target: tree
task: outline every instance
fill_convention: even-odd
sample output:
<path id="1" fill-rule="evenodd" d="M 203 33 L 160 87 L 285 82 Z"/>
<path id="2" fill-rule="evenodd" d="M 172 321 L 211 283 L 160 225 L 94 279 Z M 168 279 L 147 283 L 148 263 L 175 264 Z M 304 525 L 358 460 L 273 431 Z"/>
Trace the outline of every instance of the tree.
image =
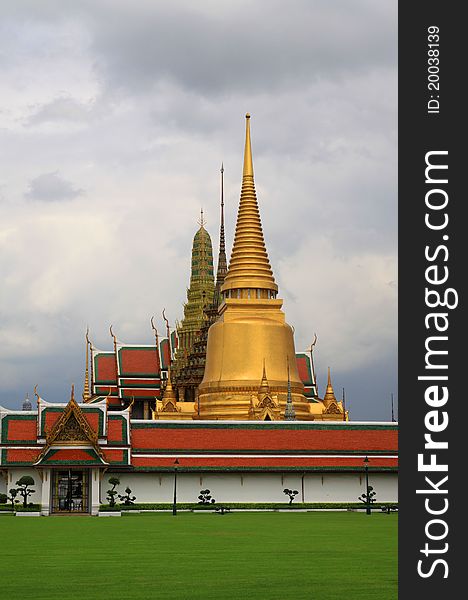
<path id="1" fill-rule="evenodd" d="M 16 490 L 23 498 L 23 507 L 26 508 L 28 504 L 28 497 L 36 491 L 28 488 L 35 484 L 34 479 L 30 476 L 25 475 L 20 478 L 15 484 L 20 487 Z M 11 494 L 11 489 L 10 492 Z"/>
<path id="2" fill-rule="evenodd" d="M 116 477 L 112 477 L 107 481 L 112 485 L 111 489 L 107 491 L 107 498 L 109 502 L 109 506 L 114 507 L 116 504 L 116 500 L 115 498 L 118 494 L 119 493 L 115 490 L 116 486 L 120 485 L 120 480 Z"/>
<path id="3" fill-rule="evenodd" d="M 230 512 L 230 508 L 226 506 L 222 505 L 219 505 L 215 507 L 215 511 L 220 514 L 225 514 Z"/>
<path id="4" fill-rule="evenodd" d="M 373 491 L 373 486 L 368 486 L 367 489 L 367 493 L 363 493 L 362 495 L 358 497 L 358 501 L 359 500 L 365 504 L 366 504 L 366 510 L 367 514 L 371 514 L 371 504 L 375 502 L 376 502 L 375 495 L 376 497 L 376 493 L 377 492 Z"/>
<path id="5" fill-rule="evenodd" d="M 135 499 L 136 501 L 136 496 L 130 496 L 131 492 L 131 490 L 128 486 L 125 490 L 126 495 L 118 495 L 119 499 L 125 504 L 123 505 L 129 505 L 134 504 Z"/>
<path id="6" fill-rule="evenodd" d="M 291 505 L 294 499 L 294 498 L 298 493 L 298 491 L 297 490 L 293 490 L 286 488 L 283 490 L 284 494 L 288 495 L 290 499 L 289 504 L 290 505 Z"/>
<path id="7" fill-rule="evenodd" d="M 213 504 L 215 503 L 215 499 L 210 495 L 210 491 L 211 490 L 207 489 L 206 490 L 202 490 L 200 491 L 200 495 L 198 496 L 199 502 L 197 503 L 206 505 L 207 504 Z"/>
<path id="8" fill-rule="evenodd" d="M 12 509 L 14 511 L 15 503 L 19 503 L 19 500 L 17 499 L 16 498 L 18 494 L 18 490 L 15 488 L 11 488 L 9 491 L 10 496 L 6 499 L 11 503 Z"/>

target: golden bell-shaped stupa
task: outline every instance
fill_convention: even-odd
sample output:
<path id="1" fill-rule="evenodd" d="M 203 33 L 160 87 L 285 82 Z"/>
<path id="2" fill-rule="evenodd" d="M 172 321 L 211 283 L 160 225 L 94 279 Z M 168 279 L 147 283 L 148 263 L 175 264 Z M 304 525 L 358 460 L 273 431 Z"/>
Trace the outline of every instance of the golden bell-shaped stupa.
<path id="1" fill-rule="evenodd" d="M 250 115 L 246 114 L 245 148 L 242 186 L 233 248 L 228 271 L 221 289 L 223 300 L 219 308 L 219 318 L 209 329 L 204 377 L 199 387 L 200 419 L 252 419 L 252 407 L 260 399 L 265 403 L 265 393 L 262 386 L 262 380 L 267 377 L 271 404 L 278 405 L 277 413 L 283 420 L 288 396 L 288 362 L 290 370 L 290 387 L 292 400 L 297 421 L 313 419 L 297 369 L 292 328 L 287 324 L 282 309 L 282 300 L 277 298 L 278 287 L 275 282 L 264 240 L 255 189 L 250 133 Z"/>

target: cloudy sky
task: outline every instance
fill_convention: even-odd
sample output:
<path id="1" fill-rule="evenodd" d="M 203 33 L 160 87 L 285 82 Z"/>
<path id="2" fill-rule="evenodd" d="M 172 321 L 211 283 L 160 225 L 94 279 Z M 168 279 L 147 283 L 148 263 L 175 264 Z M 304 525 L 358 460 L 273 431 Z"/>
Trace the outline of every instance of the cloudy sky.
<path id="1" fill-rule="evenodd" d="M 390 393 L 397 395 L 397 193 L 397 3 L 391 0 L 231 0 L 137 0 L 18 0 L 0 6 L 0 404 L 13 409 L 37 385 L 42 396 L 49 401 L 67 401 L 71 383 L 82 389 L 86 325 L 97 348 L 111 349 L 109 324 L 123 343 L 152 343 L 151 315 L 161 329 L 163 307 L 172 323 L 180 318 L 189 274 L 191 245 L 202 206 L 216 250 L 219 224 L 219 168 L 224 161 L 228 246 L 232 244 L 241 180 L 245 113 L 250 111 L 256 186 L 267 246 L 288 322 L 295 327 L 296 350 L 304 350 L 318 333 L 315 357 L 320 392 L 324 390 L 329 365 L 337 396 L 344 387 L 353 420 L 390 419 Z"/>

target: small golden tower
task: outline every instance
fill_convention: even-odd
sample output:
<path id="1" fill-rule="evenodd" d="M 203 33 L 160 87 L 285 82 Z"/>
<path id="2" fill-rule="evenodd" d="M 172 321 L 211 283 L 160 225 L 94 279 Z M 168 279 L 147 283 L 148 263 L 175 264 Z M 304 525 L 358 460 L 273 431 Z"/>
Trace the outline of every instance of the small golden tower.
<path id="1" fill-rule="evenodd" d="M 337 404 L 337 402 L 332 384 L 331 382 L 330 367 L 328 367 L 328 375 L 327 386 L 323 401 L 324 404 L 327 408 L 333 403 Z"/>
<path id="2" fill-rule="evenodd" d="M 322 414 L 322 419 L 327 420 L 347 420 L 347 413 L 343 405 L 343 401 L 338 401 L 335 395 L 331 380 L 330 367 L 328 367 L 328 378 L 326 391 L 323 400 L 323 405 L 325 409 Z"/>
<path id="3" fill-rule="evenodd" d="M 310 420 L 312 416 L 297 369 L 292 328 L 286 323 L 284 314 L 281 310 L 282 300 L 277 298 L 278 287 L 275 281 L 265 245 L 255 190 L 250 133 L 250 115 L 246 114 L 245 148 L 242 185 L 234 243 L 228 271 L 221 289 L 223 300 L 219 308 L 219 319 L 209 328 L 205 374 L 199 388 L 200 418 L 205 419 L 252 419 L 252 395 L 256 395 L 261 387 L 264 373 L 268 371 L 268 383 L 271 394 L 277 397 L 279 405 L 278 414 L 284 414 L 288 391 L 288 362 L 290 366 L 291 395 L 298 420 Z"/>
<path id="4" fill-rule="evenodd" d="M 89 363 L 89 346 L 88 329 L 86 335 L 86 361 L 84 381 L 84 385 L 83 389 L 82 398 L 84 403 L 88 403 L 91 399 L 90 385 L 89 376 L 89 371 L 88 367 Z"/>

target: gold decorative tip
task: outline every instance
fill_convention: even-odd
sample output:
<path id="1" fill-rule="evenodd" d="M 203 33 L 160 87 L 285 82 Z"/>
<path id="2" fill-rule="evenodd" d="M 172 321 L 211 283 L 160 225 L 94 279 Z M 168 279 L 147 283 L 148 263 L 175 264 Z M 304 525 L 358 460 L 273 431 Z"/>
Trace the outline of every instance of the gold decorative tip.
<path id="1" fill-rule="evenodd" d="M 86 336 L 86 362 L 85 369 L 84 386 L 82 396 L 83 401 L 86 403 L 91 399 L 88 363 L 89 365 L 89 346 L 90 342 L 88 337 L 89 329 L 87 329 Z"/>
<path id="2" fill-rule="evenodd" d="M 332 402 L 336 402 L 336 399 L 333 387 L 331 382 L 330 367 L 328 367 L 328 379 L 326 391 L 323 400 L 325 405 L 327 406 Z"/>
<path id="3" fill-rule="evenodd" d="M 250 125 L 250 116 L 247 112 L 246 119 L 246 132 L 245 143 L 244 160 L 243 177 L 249 176 L 253 177 L 253 163 L 251 146 Z"/>
<path id="4" fill-rule="evenodd" d="M 269 261 L 268 255 L 264 240 L 259 210 L 255 190 L 250 131 L 250 121 L 247 117 L 242 185 L 233 247 L 228 272 L 224 281 L 221 291 L 234 290 L 262 290 L 266 292 L 261 297 L 271 297 L 266 291 L 274 292 L 275 297 L 278 290 Z"/>

